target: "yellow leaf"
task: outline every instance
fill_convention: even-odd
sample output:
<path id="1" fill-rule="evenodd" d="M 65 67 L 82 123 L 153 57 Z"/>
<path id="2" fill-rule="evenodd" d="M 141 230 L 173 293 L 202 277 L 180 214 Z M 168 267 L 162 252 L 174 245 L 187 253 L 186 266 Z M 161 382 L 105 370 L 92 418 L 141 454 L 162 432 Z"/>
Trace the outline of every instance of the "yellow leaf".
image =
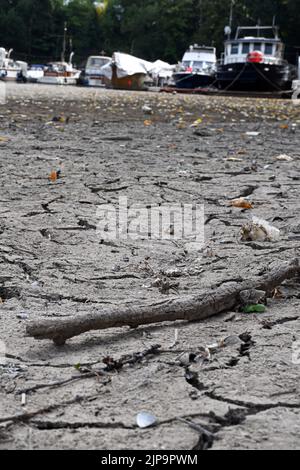
<path id="1" fill-rule="evenodd" d="M 204 121 L 200 118 L 199 118 L 191 124 L 191 126 L 192 128 L 197 127 Z"/>

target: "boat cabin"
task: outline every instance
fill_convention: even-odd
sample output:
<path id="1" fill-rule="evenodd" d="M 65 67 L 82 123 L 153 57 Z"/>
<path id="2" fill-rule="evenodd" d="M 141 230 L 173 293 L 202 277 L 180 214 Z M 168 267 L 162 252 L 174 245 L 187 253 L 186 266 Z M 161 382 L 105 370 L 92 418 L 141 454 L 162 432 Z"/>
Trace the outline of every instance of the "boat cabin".
<path id="1" fill-rule="evenodd" d="M 55 63 L 51 63 L 47 64 L 45 71 L 45 76 L 59 76 L 68 77 L 72 75 L 74 71 L 72 65 L 68 63 L 64 62 L 53 62 Z"/>
<path id="2" fill-rule="evenodd" d="M 247 62 L 260 63 L 279 64 L 283 61 L 285 49 L 283 44 L 279 36 L 279 32 L 277 27 L 258 27 L 240 27 L 237 29 L 236 38 L 225 41 L 225 51 L 223 55 L 222 62 L 226 65 L 236 63 L 245 63 Z M 249 32 L 251 32 L 252 36 L 248 36 Z"/>
<path id="3" fill-rule="evenodd" d="M 191 46 L 190 46 L 189 50 L 185 53 L 182 62 L 182 67 L 185 71 L 190 72 L 196 72 L 205 70 L 214 69 L 217 61 L 216 48 L 213 47 L 199 46 L 196 44 Z"/>
<path id="4" fill-rule="evenodd" d="M 88 58 L 85 70 L 86 75 L 101 75 L 101 68 L 111 62 L 112 59 L 110 57 L 102 56 L 92 56 Z"/>

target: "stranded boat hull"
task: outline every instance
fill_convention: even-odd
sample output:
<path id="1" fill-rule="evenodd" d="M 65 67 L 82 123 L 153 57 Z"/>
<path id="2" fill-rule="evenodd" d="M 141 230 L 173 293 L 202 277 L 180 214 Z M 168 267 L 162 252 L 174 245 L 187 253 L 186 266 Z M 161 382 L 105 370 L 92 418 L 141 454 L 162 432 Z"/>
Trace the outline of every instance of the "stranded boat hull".
<path id="1" fill-rule="evenodd" d="M 186 73 L 182 72 L 184 73 L 175 73 L 173 76 L 175 82 L 176 88 L 181 89 L 189 89 L 206 88 L 212 85 L 215 80 L 215 77 L 211 75 L 193 74 Z"/>
<path id="2" fill-rule="evenodd" d="M 226 89 L 236 91 L 278 91 L 291 90 L 293 81 L 297 76 L 297 72 L 296 68 L 289 64 L 284 64 L 280 65 L 276 64 L 272 64 L 236 63 L 236 64 L 219 65 L 217 72 L 217 82 L 220 89 Z"/>
<path id="3" fill-rule="evenodd" d="M 21 71 L 21 69 L 11 69 L 13 70 L 6 69 L 2 68 L 4 69 L 0 69 L 0 80 L 7 82 L 16 82 L 18 78 L 18 76 Z"/>
<path id="4" fill-rule="evenodd" d="M 173 79 L 177 88 L 182 89 L 188 89 L 207 88 L 215 81 L 216 65 L 217 63 L 216 48 L 212 47 L 202 46 L 196 44 L 189 46 L 189 48 L 185 53 L 181 62 L 173 75 Z"/>

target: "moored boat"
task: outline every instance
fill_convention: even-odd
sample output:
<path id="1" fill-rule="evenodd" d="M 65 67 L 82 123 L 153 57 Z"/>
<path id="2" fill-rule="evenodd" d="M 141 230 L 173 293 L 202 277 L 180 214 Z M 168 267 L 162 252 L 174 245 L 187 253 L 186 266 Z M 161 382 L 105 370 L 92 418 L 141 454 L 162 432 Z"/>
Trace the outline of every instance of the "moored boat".
<path id="1" fill-rule="evenodd" d="M 186 89 L 205 88 L 211 86 L 215 80 L 216 68 L 217 61 L 216 50 L 214 47 L 199 46 L 195 44 L 186 51 L 177 71 L 173 75 L 176 87 L 182 89 Z"/>
<path id="2" fill-rule="evenodd" d="M 33 64 L 28 68 L 27 75 L 27 81 L 31 83 L 37 83 L 39 79 L 43 78 L 44 76 L 44 71 L 46 67 L 44 65 L 40 64 Z"/>
<path id="3" fill-rule="evenodd" d="M 27 69 L 27 63 L 20 61 L 16 61 L 11 58 L 12 49 L 8 51 L 4 48 L 0 48 L 0 80 L 7 82 L 10 81 L 14 82 L 22 80 L 26 81 Z"/>
<path id="4" fill-rule="evenodd" d="M 106 56 L 90 56 L 87 61 L 85 71 L 81 74 L 80 78 L 79 83 L 86 86 L 95 87 L 104 87 L 107 83 L 106 78 L 102 71 L 102 67 L 103 67 L 111 63 L 112 59 Z"/>
<path id="5" fill-rule="evenodd" d="M 79 78 L 81 72 L 73 67 L 72 61 L 73 55 L 72 52 L 69 62 L 53 62 L 47 65 L 45 69 L 42 77 L 38 78 L 37 82 L 41 84 L 58 85 L 76 85 Z"/>
<path id="6" fill-rule="evenodd" d="M 217 68 L 217 82 L 220 89 L 239 91 L 253 91 L 262 92 L 291 90 L 293 81 L 297 76 L 297 68 L 284 59 L 285 47 L 279 36 L 279 29 L 275 26 L 269 27 L 257 26 L 255 27 L 238 27 L 235 38 L 225 41 L 225 51 L 221 60 Z"/>

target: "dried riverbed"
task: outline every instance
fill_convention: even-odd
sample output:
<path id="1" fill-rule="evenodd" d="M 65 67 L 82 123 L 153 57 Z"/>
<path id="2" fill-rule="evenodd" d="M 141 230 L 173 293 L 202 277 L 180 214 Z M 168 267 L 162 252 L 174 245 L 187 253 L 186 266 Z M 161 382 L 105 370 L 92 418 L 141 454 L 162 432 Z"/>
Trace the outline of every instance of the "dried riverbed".
<path id="1" fill-rule="evenodd" d="M 281 263 L 299 256 L 300 238 L 299 166 L 300 107 L 289 101 L 116 92 L 86 89 L 12 85 L 7 88 L 7 104 L 0 107 L 0 365 L 0 449 L 180 449 L 300 449 L 299 365 L 297 359 L 297 344 L 300 340 L 299 281 L 288 281 L 269 303 L 266 314 L 245 314 L 233 312 L 196 324 L 167 324 L 135 329 L 126 328 L 85 334 L 58 348 L 48 341 L 38 342 L 25 336 L 26 323 L 43 317 L 60 319 L 124 304 L 143 304 L 172 297 L 195 294 L 228 281 L 252 278 Z M 117 204 L 120 196 L 128 198 L 128 204 L 205 203 L 206 244 L 201 250 L 180 241 L 103 241 L 95 229 L 99 205 Z M 267 220 L 281 230 L 281 241 L 241 243 L 240 229 L 253 214 Z M 106 375 L 84 376 L 87 371 L 103 367 L 103 358 L 119 359 L 124 355 L 145 351 L 155 345 L 161 345 L 161 352 Z M 242 341 L 216 351 L 208 362 L 191 363 L 188 376 L 185 367 L 188 354 L 201 355 L 203 348 L 232 335 L 242 335 Z M 141 430 L 136 425 L 136 414 L 146 410 L 157 417 L 157 427 Z M 229 200 L 246 196 L 254 203 L 254 211 L 246 212 L 229 206 Z M 58 170 L 62 173 L 57 181 L 49 181 L 49 174 Z M 152 107 L 153 115 L 145 113 L 142 106 Z M 26 393 L 26 405 L 21 406 L 22 393 Z M 200 117 L 198 128 L 189 126 Z M 174 346 L 175 330 L 179 338 Z"/>

